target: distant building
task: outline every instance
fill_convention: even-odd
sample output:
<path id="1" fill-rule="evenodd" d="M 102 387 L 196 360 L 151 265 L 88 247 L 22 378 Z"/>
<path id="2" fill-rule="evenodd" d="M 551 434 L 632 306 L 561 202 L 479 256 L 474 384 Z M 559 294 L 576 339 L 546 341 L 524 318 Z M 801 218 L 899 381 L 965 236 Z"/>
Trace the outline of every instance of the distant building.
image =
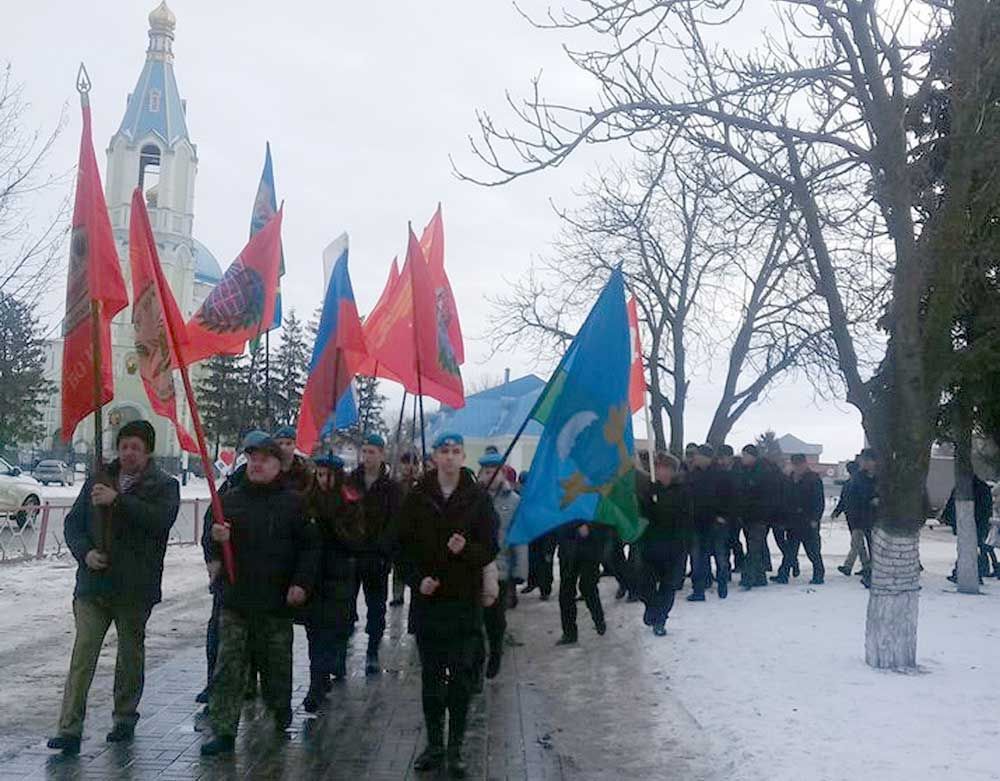
<path id="1" fill-rule="evenodd" d="M 465 407 L 455 410 L 445 407 L 428 419 L 427 444 L 442 433 L 452 431 L 463 434 L 467 456 L 467 465 L 474 468 L 488 445 L 495 445 L 502 453 L 506 450 L 531 411 L 547 382 L 532 374 L 510 381 L 508 371 L 505 383 L 467 397 Z M 542 432 L 542 426 L 533 420 L 526 427 L 507 462 L 520 472 L 529 468 Z"/>
<path id="2" fill-rule="evenodd" d="M 786 434 L 777 438 L 776 441 L 784 457 L 786 464 L 792 455 L 801 454 L 805 456 L 808 464 L 815 466 L 818 465 L 823 451 L 823 445 L 807 443 L 791 434 Z"/>
<path id="3" fill-rule="evenodd" d="M 173 46 L 176 18 L 164 1 L 150 13 L 146 59 L 133 92 L 127 98 L 124 117 L 108 145 L 105 194 L 128 292 L 132 296 L 129 260 L 128 231 L 131 196 L 137 186 L 144 191 L 161 265 L 183 316 L 190 317 L 222 276 L 220 265 L 208 248 L 193 236 L 195 180 L 199 158 L 186 126 L 186 103 L 180 96 L 173 69 Z M 114 319 L 111 329 L 115 398 L 104 410 L 106 453 L 122 425 L 136 419 L 148 419 L 156 429 L 158 455 L 180 457 L 180 449 L 171 422 L 151 412 L 139 373 L 129 306 Z M 46 431 L 43 447 L 58 447 L 61 437 L 60 397 L 57 391 L 45 411 Z M 61 373 L 62 343 L 58 338 L 47 343 L 46 375 L 58 382 Z M 91 450 L 93 439 L 92 417 L 78 424 L 71 447 L 80 454 Z M 178 396 L 179 420 L 190 430 L 190 414 L 182 392 Z"/>

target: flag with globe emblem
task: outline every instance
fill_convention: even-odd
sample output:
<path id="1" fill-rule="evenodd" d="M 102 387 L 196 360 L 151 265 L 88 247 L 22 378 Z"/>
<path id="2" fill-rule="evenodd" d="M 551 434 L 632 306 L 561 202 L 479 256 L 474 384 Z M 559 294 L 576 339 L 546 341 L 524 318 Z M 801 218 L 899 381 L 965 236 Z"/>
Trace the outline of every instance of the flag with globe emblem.
<path id="1" fill-rule="evenodd" d="M 630 332 L 622 273 L 616 269 L 535 405 L 530 417 L 544 426 L 525 489 L 507 537 L 509 544 L 525 544 L 570 521 L 587 521 L 614 527 L 627 543 L 639 538 L 646 524 L 639 516 L 635 489 L 634 446 L 629 399 L 631 356 Z"/>

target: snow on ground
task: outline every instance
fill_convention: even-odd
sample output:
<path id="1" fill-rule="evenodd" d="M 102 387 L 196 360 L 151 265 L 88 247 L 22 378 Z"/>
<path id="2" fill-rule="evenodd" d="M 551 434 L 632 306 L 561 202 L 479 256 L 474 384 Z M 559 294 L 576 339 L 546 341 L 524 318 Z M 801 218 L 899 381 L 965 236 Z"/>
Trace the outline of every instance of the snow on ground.
<path id="1" fill-rule="evenodd" d="M 929 779 L 994 780 L 1000 778 L 1000 760 L 996 752 L 1000 731 L 996 710 L 996 657 L 1000 642 L 1000 582 L 988 578 L 981 596 L 960 595 L 945 578 L 954 563 L 955 543 L 949 529 L 925 529 L 922 536 L 923 589 L 921 593 L 918 649 L 919 673 L 908 675 L 872 670 L 863 662 L 867 592 L 856 577 L 847 578 L 836 570 L 850 544 L 846 525 L 827 522 L 822 535 L 828 581 L 822 586 L 808 586 L 812 568 L 801 554 L 802 576 L 790 586 L 775 585 L 745 593 L 735 589 L 724 603 L 711 595 L 707 603 L 687 603 L 681 594 L 668 623 L 668 637 L 656 638 L 643 627 L 643 643 L 667 674 L 667 684 L 716 740 L 720 751 L 743 771 L 734 777 L 783 781 L 801 778 L 828 780 L 847 778 L 909 781 Z M 641 624 L 641 613 L 625 629 Z"/>
<path id="2" fill-rule="evenodd" d="M 56 722 L 73 641 L 72 596 L 77 565 L 71 555 L 0 566 L 0 757 L 52 731 Z M 175 649 L 203 643 L 205 623 L 211 608 L 206 572 L 200 547 L 171 545 L 168 549 L 165 561 L 162 603 L 154 609 L 147 630 L 147 664 L 151 669 L 166 659 Z M 106 698 L 112 687 L 116 645 L 113 628 L 102 652 L 92 691 L 92 697 Z"/>

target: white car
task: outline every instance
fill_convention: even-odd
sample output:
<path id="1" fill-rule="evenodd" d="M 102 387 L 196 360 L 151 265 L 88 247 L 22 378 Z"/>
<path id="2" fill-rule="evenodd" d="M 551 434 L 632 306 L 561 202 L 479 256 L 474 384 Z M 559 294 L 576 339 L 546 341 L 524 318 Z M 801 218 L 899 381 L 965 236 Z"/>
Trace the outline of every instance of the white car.
<path id="1" fill-rule="evenodd" d="M 29 476 L 23 474 L 18 467 L 14 467 L 0 457 L 0 519 L 8 518 L 13 520 L 18 528 L 22 528 L 37 515 L 40 504 L 40 487 L 37 481 Z M 19 510 L 15 508 L 24 508 Z"/>

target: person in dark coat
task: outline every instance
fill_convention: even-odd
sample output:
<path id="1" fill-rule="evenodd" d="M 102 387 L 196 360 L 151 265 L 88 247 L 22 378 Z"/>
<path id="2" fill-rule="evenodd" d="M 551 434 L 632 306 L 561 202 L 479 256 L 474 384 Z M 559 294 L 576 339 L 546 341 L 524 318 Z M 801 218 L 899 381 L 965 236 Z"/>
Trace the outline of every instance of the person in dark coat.
<path id="1" fill-rule="evenodd" d="M 381 672 L 378 656 L 380 644 L 385 631 L 389 573 L 396 554 L 397 545 L 395 529 L 400 509 L 400 488 L 391 477 L 384 459 L 385 440 L 377 434 L 369 434 L 361 449 L 361 462 L 351 475 L 348 482 L 363 498 L 363 511 L 364 537 L 358 552 L 355 596 L 363 589 L 367 611 L 366 624 L 368 643 L 366 662 L 366 675 L 375 675 Z"/>
<path id="2" fill-rule="evenodd" d="M 711 558 L 716 560 L 716 579 L 719 597 L 724 600 L 728 595 L 728 586 L 730 578 L 728 541 L 729 535 L 727 517 L 731 514 L 733 498 L 731 481 L 714 462 L 714 449 L 708 445 L 701 445 L 698 450 L 687 476 L 688 489 L 691 497 L 694 528 L 694 534 L 691 551 L 693 591 L 687 601 L 705 601 L 705 593 L 711 578 Z"/>
<path id="3" fill-rule="evenodd" d="M 223 578 L 219 650 L 209 707 L 214 738 L 201 746 L 201 754 L 208 756 L 233 752 L 245 687 L 251 625 L 262 676 L 262 694 L 280 732 L 291 723 L 292 661 L 292 609 L 302 607 L 315 586 L 320 554 L 319 533 L 315 525 L 307 520 L 302 496 L 282 478 L 282 451 L 276 442 L 269 438 L 248 448 L 247 478 L 221 498 L 226 525 L 212 525 L 212 561 L 222 561 L 222 544 L 231 540 L 235 563 L 235 581 Z"/>
<path id="4" fill-rule="evenodd" d="M 406 496 L 415 484 L 418 479 L 420 459 L 413 451 L 403 452 L 399 460 L 399 473 L 398 480 L 400 503 L 404 501 Z M 398 562 L 394 562 L 392 573 L 392 597 L 389 603 L 389 607 L 400 607 L 404 605 L 405 583 L 403 572 Z"/>
<path id="5" fill-rule="evenodd" d="M 858 469 L 851 478 L 844 503 L 844 510 L 853 529 L 860 530 L 864 535 L 869 554 L 871 550 L 871 537 L 879 507 L 878 462 L 876 451 L 866 447 L 858 456 Z M 866 587 L 870 587 L 871 570 L 869 557 L 869 568 L 862 571 L 862 582 Z"/>
<path id="6" fill-rule="evenodd" d="M 155 447 L 155 429 L 146 421 L 130 421 L 117 434 L 117 457 L 100 476 L 88 478 L 64 521 L 64 538 L 78 564 L 73 603 L 76 633 L 62 703 L 57 736 L 48 741 L 48 747 L 72 756 L 79 752 L 89 690 L 109 625 L 115 624 L 118 644 L 114 688 L 114 726 L 107 736 L 107 742 L 131 741 L 139 715 L 137 709 L 143 692 L 145 627 L 153 607 L 160 601 L 163 564 L 170 530 L 176 519 L 180 503 L 178 482 L 160 469 L 151 458 Z"/>
<path id="7" fill-rule="evenodd" d="M 196 702 L 208 704 L 217 657 L 219 640 L 218 628 L 222 605 L 221 598 L 222 584 L 220 577 L 222 570 L 222 562 L 213 559 L 214 546 L 211 535 L 211 529 L 213 522 L 213 512 L 210 505 L 203 517 L 201 543 L 209 579 L 209 590 L 213 597 L 212 610 L 206 629 L 206 686 L 196 697 Z M 219 496 L 223 495 L 243 482 L 246 474 L 246 466 L 244 462 L 234 469 L 218 489 Z M 268 433 L 258 430 L 247 432 L 241 444 L 241 452 L 246 453 L 247 449 L 269 437 Z M 247 696 L 251 699 L 256 696 L 257 678 L 257 665 L 251 658 Z M 208 714 L 207 706 L 204 711 L 204 715 Z"/>
<path id="8" fill-rule="evenodd" d="M 307 501 L 307 516 L 318 528 L 321 544 L 319 569 L 313 594 L 303 611 L 310 658 L 310 685 L 303 703 L 303 709 L 310 713 L 316 712 L 322 699 L 330 687 L 330 679 L 343 680 L 346 675 L 346 655 L 351 626 L 351 609 L 355 596 L 355 552 L 363 537 L 360 494 L 345 483 L 344 461 L 333 454 L 315 457 L 315 479 Z"/>
<path id="9" fill-rule="evenodd" d="M 813 573 L 810 583 L 815 585 L 824 583 L 825 570 L 821 552 L 820 524 L 825 507 L 824 489 L 821 477 L 809 468 L 806 458 L 802 453 L 791 456 L 792 471 L 786 482 L 786 521 L 788 525 L 788 543 L 783 553 L 783 559 L 777 574 L 772 580 L 778 583 L 787 583 L 793 560 L 797 558 L 798 548 L 801 543 L 813 567 Z"/>
<path id="10" fill-rule="evenodd" d="M 871 568 L 870 541 L 871 527 L 866 528 L 860 525 L 868 517 L 864 513 L 860 519 L 856 515 L 851 493 L 857 483 L 856 477 L 861 468 L 856 460 L 846 464 L 848 478 L 844 483 L 836 506 L 831 515 L 832 519 L 836 519 L 841 515 L 845 515 L 851 536 L 851 542 L 850 549 L 842 565 L 836 568 L 847 577 L 852 575 L 855 561 L 859 559 L 862 567 L 860 574 L 869 573 Z"/>
<path id="11" fill-rule="evenodd" d="M 666 635 L 665 625 L 674 602 L 675 592 L 683 587 L 687 554 L 693 532 L 691 501 L 687 486 L 678 476 L 680 464 L 674 456 L 661 452 L 655 456 L 655 481 L 643 498 L 643 513 L 649 523 L 640 541 L 642 584 L 641 591 L 646 607 L 643 623 L 652 627 L 656 636 Z"/>
<path id="12" fill-rule="evenodd" d="M 469 704 L 478 675 L 477 668 L 483 632 L 482 615 L 483 570 L 497 555 L 497 518 L 491 498 L 470 472 L 464 469 L 464 440 L 459 434 L 445 433 L 432 444 L 436 469 L 426 474 L 409 493 L 402 508 L 399 538 L 402 560 L 414 598 L 411 604 L 422 671 L 422 701 L 428 744 L 413 765 L 417 771 L 433 770 L 447 761 L 451 777 L 464 778 L 468 771 L 462 754 Z M 448 717 L 448 741 L 446 753 L 444 741 L 446 712 Z"/>
<path id="13" fill-rule="evenodd" d="M 727 444 L 722 444 L 718 449 L 716 460 L 726 482 L 725 493 L 733 499 L 730 510 L 726 517 L 728 532 L 728 546 L 732 556 L 731 573 L 742 572 L 746 556 L 740 537 L 742 529 L 742 520 L 739 508 L 739 488 L 741 480 L 740 475 L 742 468 L 741 462 L 736 459 L 733 447 Z"/>
<path id="14" fill-rule="evenodd" d="M 589 611 L 598 635 L 603 635 L 608 631 L 598 588 L 600 566 L 605 557 L 609 540 L 608 527 L 588 522 L 571 522 L 557 528 L 560 585 L 559 601 L 562 629 L 562 635 L 556 645 L 576 644 L 578 638 L 577 615 L 577 592 L 581 594 Z"/>
<path id="15" fill-rule="evenodd" d="M 554 567 L 555 555 L 558 542 L 556 533 L 548 533 L 529 543 L 529 575 L 525 586 L 521 591 L 522 595 L 531 593 L 537 589 L 540 593 L 539 600 L 548 602 L 552 593 L 554 581 Z M 518 477 L 518 492 L 523 494 L 523 489 L 529 477 L 529 471 L 522 471 Z"/>
<path id="16" fill-rule="evenodd" d="M 737 496 L 737 505 L 747 545 L 747 550 L 741 574 L 741 588 L 745 590 L 769 585 L 766 574 L 767 531 L 776 514 L 776 508 L 781 496 L 781 475 L 769 461 L 760 457 L 756 445 L 749 444 L 742 449 Z"/>

